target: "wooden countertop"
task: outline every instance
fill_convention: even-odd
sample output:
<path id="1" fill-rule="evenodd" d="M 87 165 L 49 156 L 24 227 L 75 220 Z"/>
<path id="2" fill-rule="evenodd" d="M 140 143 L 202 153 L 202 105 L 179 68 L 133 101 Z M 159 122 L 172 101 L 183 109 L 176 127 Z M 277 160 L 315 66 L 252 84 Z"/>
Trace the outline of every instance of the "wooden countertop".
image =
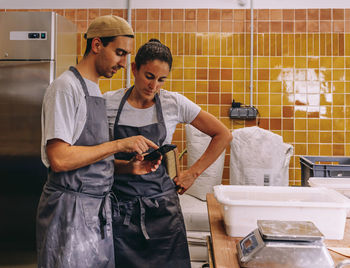
<path id="1" fill-rule="evenodd" d="M 237 238 L 231 237 L 226 235 L 222 214 L 220 209 L 220 205 L 215 198 L 213 194 L 207 194 L 207 204 L 210 228 L 212 245 L 214 268 L 224 268 L 229 267 L 231 268 L 240 267 L 238 261 L 236 254 L 237 254 L 236 245 L 242 238 Z M 347 219 L 345 232 L 343 240 L 325 240 L 325 244 L 329 247 L 339 247 L 350 248 L 350 219 Z M 329 251 L 335 263 L 336 264 L 345 259 L 350 259 L 344 256 L 331 251 Z"/>

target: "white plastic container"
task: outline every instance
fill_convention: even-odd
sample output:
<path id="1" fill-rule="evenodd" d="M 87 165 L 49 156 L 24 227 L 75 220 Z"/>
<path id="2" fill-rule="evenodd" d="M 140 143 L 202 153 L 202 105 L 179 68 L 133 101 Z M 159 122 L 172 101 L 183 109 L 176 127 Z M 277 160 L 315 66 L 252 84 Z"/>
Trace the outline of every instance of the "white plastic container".
<path id="1" fill-rule="evenodd" d="M 349 198 L 350 198 L 350 178 L 346 178 L 326 177 L 310 177 L 309 180 L 309 185 L 313 187 L 324 187 L 336 190 L 337 191 Z"/>
<path id="2" fill-rule="evenodd" d="M 216 198 L 221 205 L 226 231 L 229 236 L 238 237 L 244 237 L 250 232 L 257 228 L 257 220 L 282 220 L 305 221 L 312 221 L 324 235 L 326 239 L 335 239 L 339 240 L 343 239 L 347 211 L 350 207 L 350 200 L 334 190 L 321 187 L 304 187 L 254 186 L 228 185 L 218 185 L 214 187 L 214 194 Z"/>
<path id="3" fill-rule="evenodd" d="M 310 177 L 308 181 L 309 185 L 312 187 L 323 187 L 336 190 L 338 192 L 344 195 L 348 198 L 350 198 L 350 178 L 346 178 L 326 177 Z M 347 218 L 350 218 L 350 210 L 348 210 L 347 214 Z"/>

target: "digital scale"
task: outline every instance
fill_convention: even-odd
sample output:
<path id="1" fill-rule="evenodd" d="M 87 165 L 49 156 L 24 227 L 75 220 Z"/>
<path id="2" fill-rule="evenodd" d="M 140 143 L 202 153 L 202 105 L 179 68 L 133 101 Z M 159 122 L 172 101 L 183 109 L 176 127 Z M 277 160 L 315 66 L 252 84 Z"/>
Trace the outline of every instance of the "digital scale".
<path id="1" fill-rule="evenodd" d="M 241 267 L 276 268 L 334 268 L 334 263 L 326 247 L 323 242 L 324 236 L 311 221 L 285 221 L 263 220 L 258 220 L 257 223 L 258 228 L 250 233 L 237 244 L 238 257 Z"/>

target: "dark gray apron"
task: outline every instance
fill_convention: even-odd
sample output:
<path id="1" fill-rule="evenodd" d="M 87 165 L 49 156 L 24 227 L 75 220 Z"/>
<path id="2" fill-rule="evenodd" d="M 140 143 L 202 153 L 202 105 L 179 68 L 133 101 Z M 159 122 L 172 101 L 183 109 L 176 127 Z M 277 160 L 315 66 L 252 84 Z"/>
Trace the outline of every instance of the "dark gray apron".
<path id="1" fill-rule="evenodd" d="M 55 267 L 70 268 L 90 268 L 114 267 L 115 263 L 114 258 L 111 220 L 111 208 L 110 199 L 114 168 L 113 155 L 105 159 L 90 165 L 72 171 L 55 173 L 49 167 L 47 180 L 40 199 L 37 215 L 37 235 L 38 267 L 49 268 Z M 80 81 L 84 91 L 87 107 L 87 121 L 79 138 L 74 145 L 89 146 L 100 144 L 109 141 L 105 102 L 103 98 L 89 95 L 85 82 L 79 73 L 73 66 L 69 68 Z"/>
<path id="2" fill-rule="evenodd" d="M 175 185 L 166 172 L 164 162 L 156 171 L 143 175 L 118 174 L 116 170 L 115 180 L 113 186 L 113 191 L 119 199 L 112 200 L 113 216 L 113 233 L 115 250 L 116 268 L 131 268 L 136 267 L 145 268 L 149 267 L 190 268 L 190 260 L 183 217 Z M 125 125 L 118 125 L 122 109 L 133 88 L 126 92 L 121 101 L 115 121 L 114 132 L 114 139 L 120 139 L 141 134 L 158 145 L 162 145 L 166 137 L 166 128 L 163 116 L 162 109 L 158 94 L 155 95 L 155 101 L 158 123 L 151 124 L 141 127 L 133 127 Z M 130 160 L 135 154 L 119 153 L 114 157 L 124 160 Z"/>

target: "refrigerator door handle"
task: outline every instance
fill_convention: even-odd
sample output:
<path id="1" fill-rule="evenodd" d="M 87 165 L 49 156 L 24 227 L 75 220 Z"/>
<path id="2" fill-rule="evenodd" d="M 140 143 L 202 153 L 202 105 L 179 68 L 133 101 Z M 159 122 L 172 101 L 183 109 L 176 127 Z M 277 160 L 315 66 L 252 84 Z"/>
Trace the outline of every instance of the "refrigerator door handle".
<path id="1" fill-rule="evenodd" d="M 55 61 L 50 61 L 50 69 L 49 80 L 49 84 L 51 84 L 55 78 L 56 68 L 55 70 L 56 66 Z"/>

